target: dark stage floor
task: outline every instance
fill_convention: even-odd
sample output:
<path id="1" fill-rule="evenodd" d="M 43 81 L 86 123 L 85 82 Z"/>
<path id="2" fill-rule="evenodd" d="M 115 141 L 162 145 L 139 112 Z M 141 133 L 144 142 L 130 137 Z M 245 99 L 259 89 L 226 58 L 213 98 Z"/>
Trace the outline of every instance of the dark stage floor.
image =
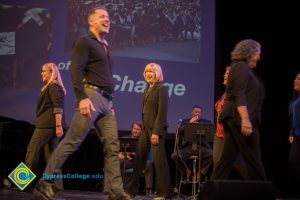
<path id="1" fill-rule="evenodd" d="M 65 190 L 63 196 L 66 200 L 81 200 L 85 199 L 92 200 L 104 200 L 108 199 L 108 196 L 102 193 L 98 192 L 81 191 L 75 190 Z M 36 198 L 34 198 L 33 194 L 27 192 L 23 192 L 17 189 L 0 189 L 0 199 L 3 200 L 36 200 Z M 149 200 L 153 199 L 153 197 L 139 196 L 137 196 L 133 199 L 138 200 Z M 172 198 L 173 199 L 184 200 L 182 199 L 187 199 L 189 198 L 179 197 L 179 199 L 176 195 L 176 197 Z"/>
<path id="2" fill-rule="evenodd" d="M 66 190 L 63 195 L 66 200 L 81 200 L 85 199 L 92 200 L 104 200 L 108 199 L 107 195 L 102 194 L 104 193 L 96 192 L 83 191 L 73 190 Z M 0 188 L 0 199 L 3 200 L 32 200 L 36 199 L 31 193 L 23 192 L 17 189 L 6 189 Z M 149 200 L 153 199 L 151 197 L 141 196 L 137 196 L 133 199 L 136 200 Z M 184 197 L 178 197 L 176 196 L 171 199 L 176 200 L 192 199 L 194 198 Z M 286 198 L 282 199 L 275 199 L 277 200 L 298 200 L 300 199 L 290 198 Z"/>

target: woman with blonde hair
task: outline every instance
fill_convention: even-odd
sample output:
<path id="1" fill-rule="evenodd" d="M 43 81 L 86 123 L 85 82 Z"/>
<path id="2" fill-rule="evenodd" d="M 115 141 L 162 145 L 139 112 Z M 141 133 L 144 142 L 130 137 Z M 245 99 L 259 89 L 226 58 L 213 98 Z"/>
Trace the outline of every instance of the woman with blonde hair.
<path id="1" fill-rule="evenodd" d="M 46 160 L 48 160 L 55 147 L 58 145 L 60 139 L 64 133 L 64 128 L 66 128 L 64 117 L 64 96 L 66 95 L 66 91 L 60 75 L 59 69 L 55 63 L 45 63 L 42 67 L 41 78 L 45 85 L 42 88 L 38 98 L 35 129 L 28 146 L 25 161 L 25 163 L 36 175 L 38 171 L 39 161 L 40 155 L 44 147 Z M 59 188 L 63 191 L 63 186 L 61 178 L 57 183 Z"/>
<path id="2" fill-rule="evenodd" d="M 45 63 L 43 66 L 42 73 L 45 71 L 50 70 L 51 73 L 52 71 L 50 78 L 48 79 L 47 77 L 47 81 L 45 85 L 42 89 L 42 91 L 51 83 L 55 83 L 59 85 L 62 89 L 64 93 L 64 95 L 66 95 L 66 91 L 63 83 L 61 77 L 59 70 L 56 64 L 54 63 Z M 43 70 L 44 68 L 44 71 Z M 42 75 L 43 77 L 43 74 Z"/>
<path id="3" fill-rule="evenodd" d="M 165 149 L 165 141 L 168 124 L 167 120 L 168 100 L 168 93 L 166 88 L 163 84 L 163 74 L 160 65 L 154 63 L 150 63 L 146 65 L 143 73 L 145 80 L 148 84 L 147 88 L 145 89 L 142 101 L 142 133 L 139 138 L 137 145 L 133 172 L 126 185 L 125 188 L 128 193 L 135 196 L 138 192 L 138 185 L 141 174 L 146 165 L 147 156 L 151 145 L 152 156 L 156 172 L 156 197 L 153 199 L 164 199 L 171 196 L 171 187 L 169 169 Z"/>

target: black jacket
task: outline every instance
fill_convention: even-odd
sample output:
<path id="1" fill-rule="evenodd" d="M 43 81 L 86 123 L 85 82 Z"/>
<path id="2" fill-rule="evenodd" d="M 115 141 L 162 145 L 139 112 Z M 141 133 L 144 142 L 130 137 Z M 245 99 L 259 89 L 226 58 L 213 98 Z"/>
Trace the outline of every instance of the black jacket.
<path id="1" fill-rule="evenodd" d="M 55 113 L 60 113 L 63 115 L 62 120 L 62 124 L 63 128 L 66 128 L 66 126 L 64 114 L 64 93 L 62 89 L 58 84 L 54 83 L 50 83 L 39 95 L 38 100 L 36 116 L 36 128 L 55 128 L 56 125 L 55 120 Z"/>
<path id="2" fill-rule="evenodd" d="M 233 118 L 236 124 L 240 126 L 241 122 L 240 116 L 237 110 L 237 106 L 247 106 L 249 117 L 252 123 L 259 123 L 261 120 L 261 113 L 263 101 L 265 97 L 265 89 L 263 84 L 259 76 L 243 61 L 232 63 L 226 87 L 226 96 L 223 109 L 220 114 L 219 121 L 223 122 L 222 121 L 228 117 Z"/>
<path id="3" fill-rule="evenodd" d="M 143 129 L 152 129 L 152 133 L 159 134 L 157 135 L 162 135 L 166 133 L 166 130 L 168 126 L 167 118 L 168 104 L 168 93 L 166 87 L 161 83 L 156 83 L 153 87 L 149 89 L 149 85 L 146 89 L 143 96 L 142 107 L 142 113 Z"/>

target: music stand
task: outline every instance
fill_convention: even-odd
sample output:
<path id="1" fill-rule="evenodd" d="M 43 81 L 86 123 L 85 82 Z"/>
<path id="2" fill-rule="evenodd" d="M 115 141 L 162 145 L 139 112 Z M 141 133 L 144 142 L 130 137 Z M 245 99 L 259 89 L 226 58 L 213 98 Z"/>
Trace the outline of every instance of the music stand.
<path id="1" fill-rule="evenodd" d="M 119 138 L 120 142 L 120 145 L 121 151 L 124 152 L 123 149 L 124 151 L 124 147 L 127 151 L 128 153 L 128 151 L 132 152 L 135 152 L 136 150 L 137 141 L 139 140 L 128 137 L 121 137 Z"/>
<path id="2" fill-rule="evenodd" d="M 213 124 L 208 124 L 190 123 L 185 123 L 184 126 L 184 139 L 185 141 L 195 143 L 193 142 L 198 141 L 199 145 L 198 160 L 199 158 L 198 165 L 198 171 L 200 174 L 199 174 L 197 182 L 198 182 L 198 194 L 200 191 L 201 177 L 201 153 L 202 137 L 209 136 L 215 133 L 215 125 Z"/>
<path id="3" fill-rule="evenodd" d="M 127 152 L 136 152 L 137 140 L 138 139 L 134 139 L 130 137 L 121 137 L 119 138 L 120 142 L 120 151 L 124 153 L 124 160 L 122 168 L 123 170 L 123 181 L 125 181 L 126 163 L 126 156 Z"/>

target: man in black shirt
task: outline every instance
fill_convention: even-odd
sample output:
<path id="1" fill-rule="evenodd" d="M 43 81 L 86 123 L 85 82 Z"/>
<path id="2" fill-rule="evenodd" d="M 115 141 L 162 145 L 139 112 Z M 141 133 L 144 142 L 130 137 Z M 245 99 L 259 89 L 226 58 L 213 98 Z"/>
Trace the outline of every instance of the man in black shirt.
<path id="1" fill-rule="evenodd" d="M 89 34 L 76 40 L 72 48 L 71 65 L 71 77 L 77 102 L 76 105 L 76 110 L 68 130 L 64 138 L 54 152 L 46 167 L 44 174 L 57 174 L 61 172 L 61 169 L 68 156 L 77 150 L 88 134 L 90 126 L 94 125 L 97 131 L 99 137 L 104 147 L 105 162 L 104 173 L 104 190 L 109 196 L 109 200 L 126 200 L 131 199 L 129 195 L 124 192 L 122 179 L 120 172 L 120 166 L 118 158 L 119 144 L 117 129 L 116 120 L 112 106 L 112 96 L 114 87 L 112 75 L 111 61 L 109 56 L 108 45 L 104 37 L 109 32 L 110 26 L 110 18 L 106 9 L 102 7 L 97 7 L 90 10 L 88 16 Z M 53 183 L 53 179 L 41 179 L 37 185 L 34 193 L 46 199 L 55 199 L 57 194 L 57 189 Z"/>
<path id="2" fill-rule="evenodd" d="M 199 155 L 199 144 L 197 144 L 197 141 L 193 142 L 188 142 L 183 139 L 181 143 L 176 150 L 172 153 L 171 157 L 174 162 L 178 164 L 178 169 L 182 177 L 187 178 L 191 175 L 191 171 L 187 165 L 185 161 L 191 156 L 195 155 L 195 156 Z M 208 172 L 212 166 L 212 149 L 210 145 L 204 140 L 202 140 L 201 145 L 201 175 L 207 178 Z M 213 123 L 209 120 L 202 118 L 202 107 L 198 105 L 194 105 L 192 108 L 191 117 L 186 119 L 183 119 L 179 128 L 179 134 L 183 134 L 184 124 L 189 123 L 207 124 L 211 124 Z"/>

